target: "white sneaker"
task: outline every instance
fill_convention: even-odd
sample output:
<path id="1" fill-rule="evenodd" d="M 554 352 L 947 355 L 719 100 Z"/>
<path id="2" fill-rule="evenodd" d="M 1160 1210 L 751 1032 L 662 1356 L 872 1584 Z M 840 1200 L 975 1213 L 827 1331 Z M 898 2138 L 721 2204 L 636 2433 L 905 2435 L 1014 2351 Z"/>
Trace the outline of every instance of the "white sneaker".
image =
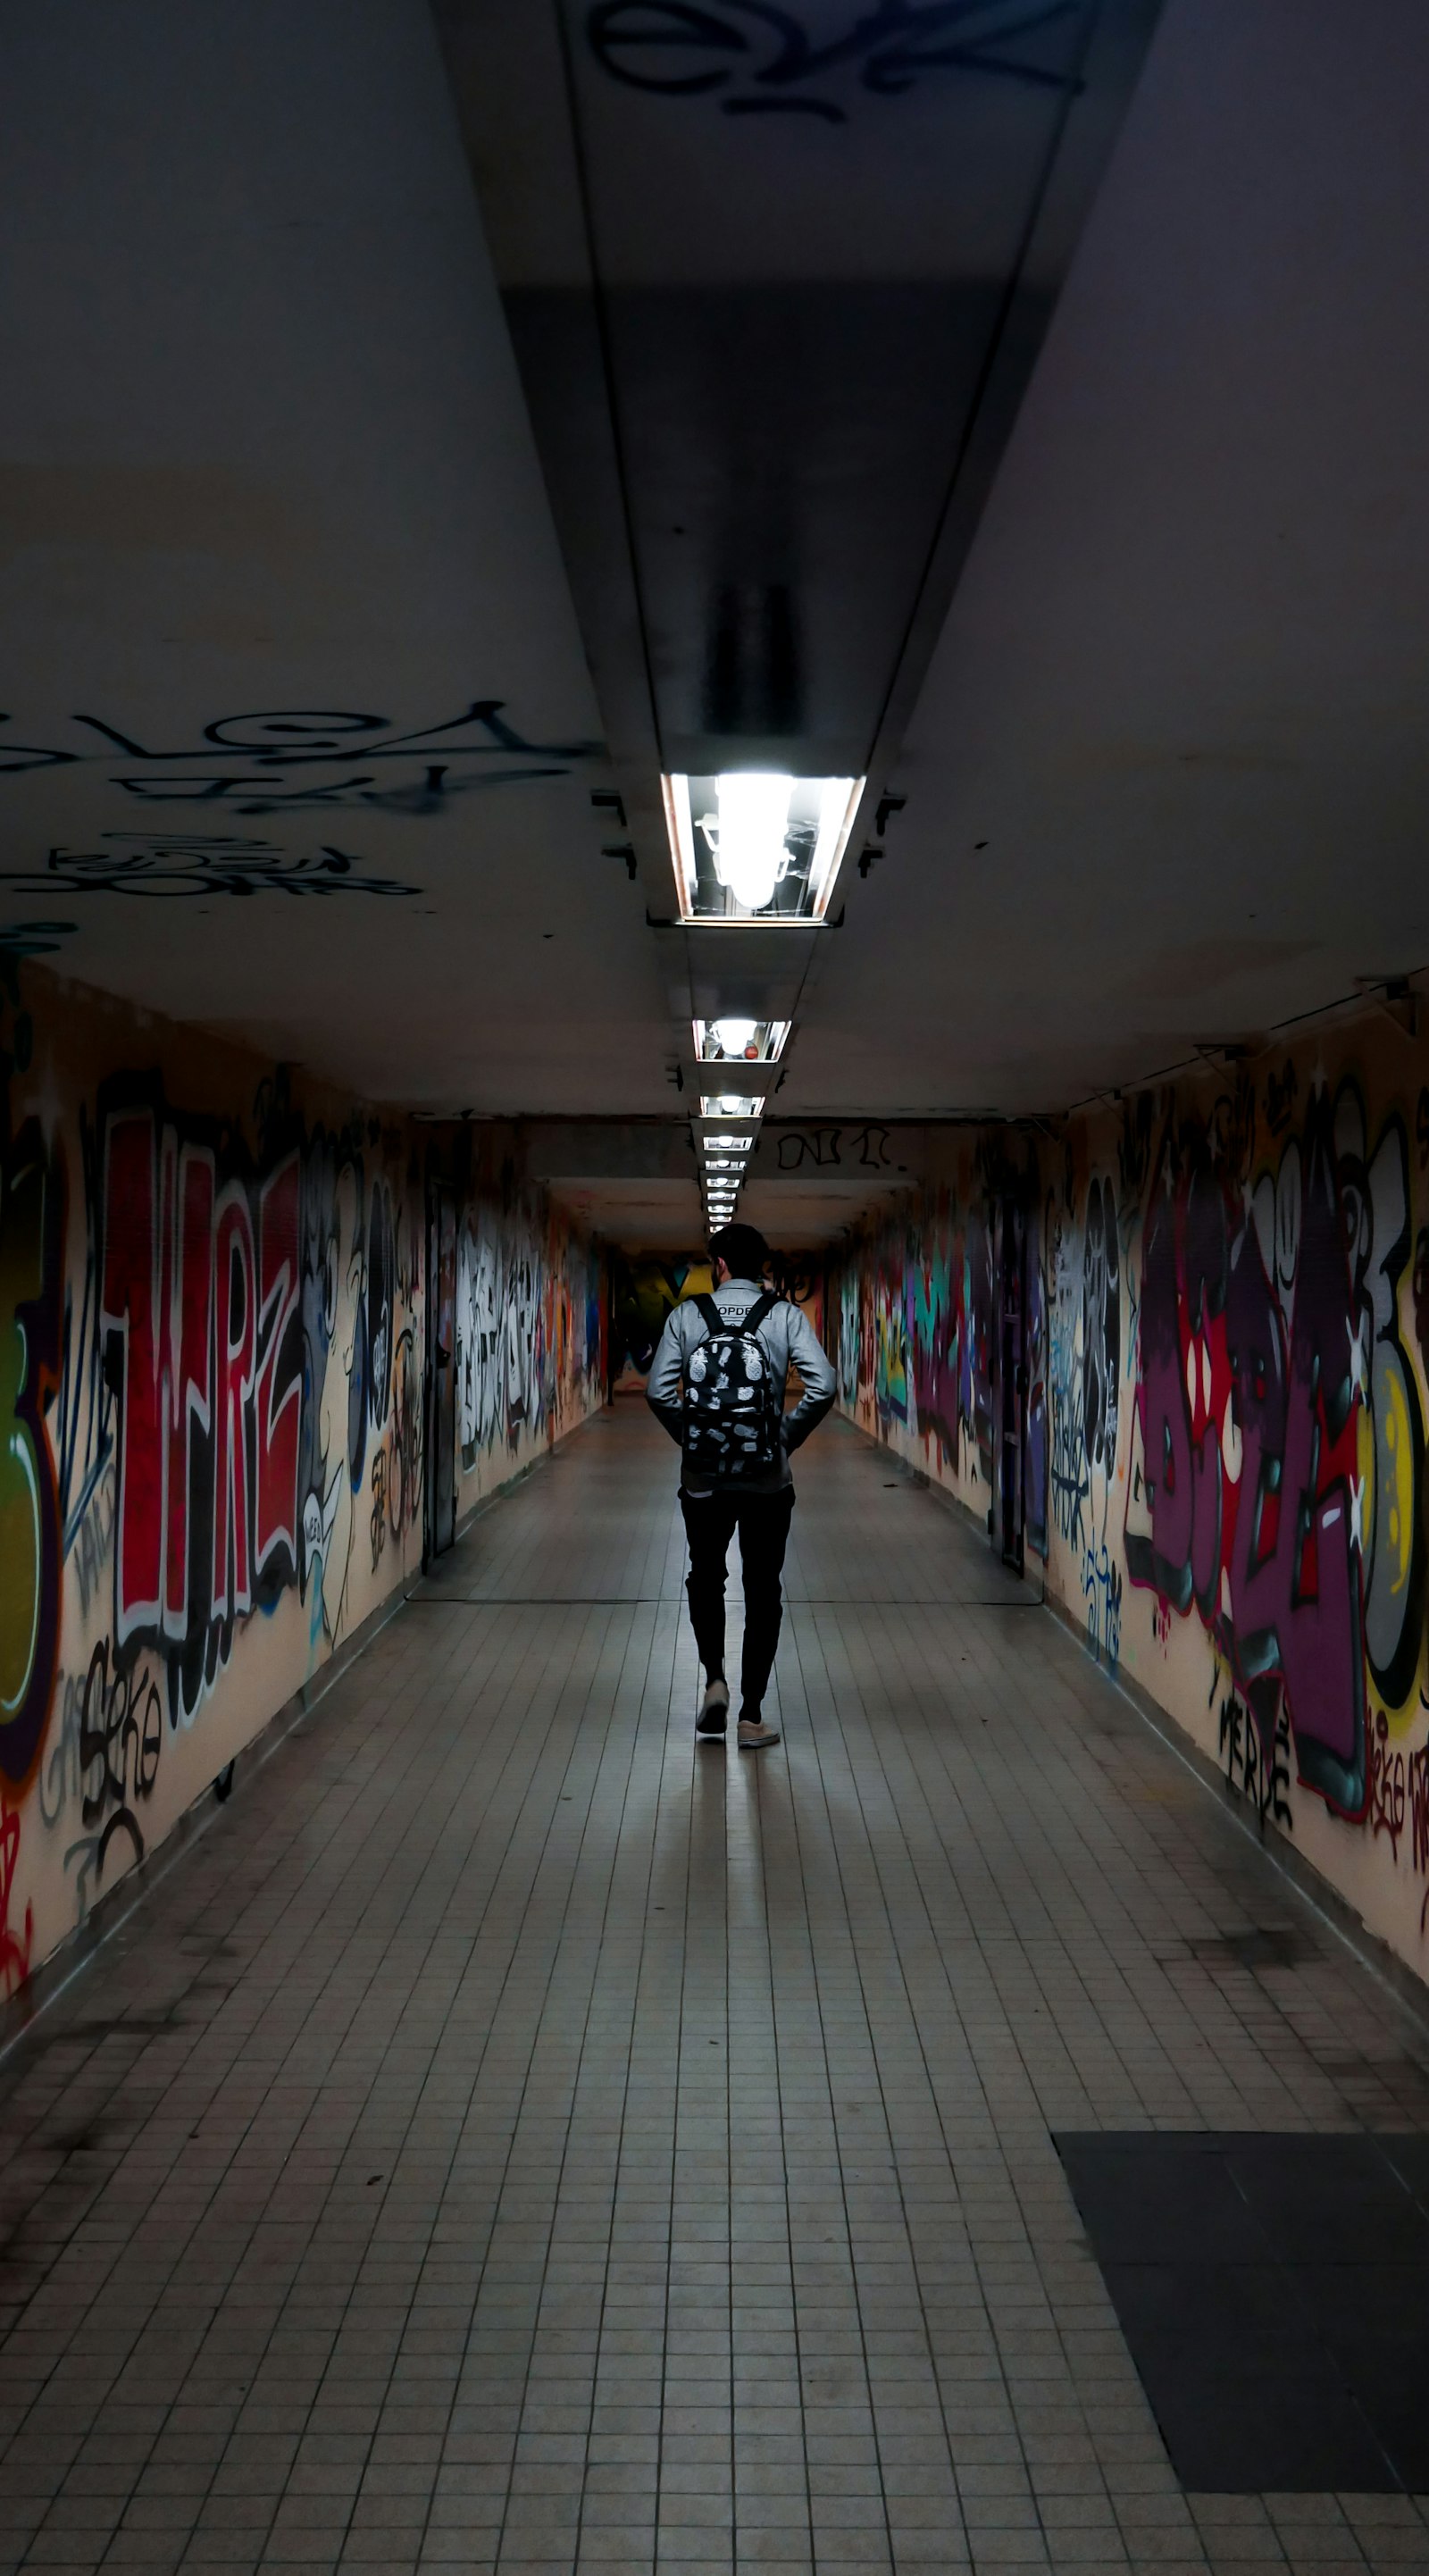
<path id="1" fill-rule="evenodd" d="M 719 1679 L 707 1684 L 696 1725 L 696 1737 L 723 1738 L 726 1732 L 730 1699 L 729 1687 L 725 1680 Z"/>
<path id="2" fill-rule="evenodd" d="M 741 1718 L 738 1723 L 737 1738 L 739 1750 L 755 1750 L 776 1744 L 781 1740 L 779 1731 L 759 1721 L 752 1721 Z"/>

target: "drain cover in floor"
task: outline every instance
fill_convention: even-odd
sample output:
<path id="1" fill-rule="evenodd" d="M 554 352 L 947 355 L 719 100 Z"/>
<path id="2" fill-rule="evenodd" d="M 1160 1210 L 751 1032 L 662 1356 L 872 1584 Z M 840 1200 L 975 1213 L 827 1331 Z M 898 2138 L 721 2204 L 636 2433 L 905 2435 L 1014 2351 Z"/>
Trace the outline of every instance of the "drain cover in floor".
<path id="1" fill-rule="evenodd" d="M 1429 2490 L 1429 2138 L 1407 2136 L 1093 2133 L 1056 2138 L 1068 2179 L 1176 2473 L 1187 2489 L 1212 2492 Z"/>

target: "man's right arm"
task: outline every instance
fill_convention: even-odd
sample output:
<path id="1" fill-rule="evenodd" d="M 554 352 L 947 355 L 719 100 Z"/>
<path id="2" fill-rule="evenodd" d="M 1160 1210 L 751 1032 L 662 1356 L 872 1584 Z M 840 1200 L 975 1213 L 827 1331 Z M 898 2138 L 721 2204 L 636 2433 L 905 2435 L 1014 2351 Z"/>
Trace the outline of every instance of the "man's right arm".
<path id="1" fill-rule="evenodd" d="M 683 1444 L 683 1343 L 677 1320 L 678 1309 L 672 1309 L 667 1317 L 649 1374 L 646 1391 L 647 1403 L 678 1446 Z"/>

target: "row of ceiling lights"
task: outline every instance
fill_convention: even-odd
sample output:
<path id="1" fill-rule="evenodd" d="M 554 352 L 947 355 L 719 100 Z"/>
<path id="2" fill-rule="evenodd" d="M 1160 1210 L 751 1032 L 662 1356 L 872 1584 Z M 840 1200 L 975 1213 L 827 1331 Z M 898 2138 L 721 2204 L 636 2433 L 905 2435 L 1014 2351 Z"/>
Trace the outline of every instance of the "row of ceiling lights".
<path id="1" fill-rule="evenodd" d="M 682 920 L 689 924 L 780 926 L 824 919 L 864 781 L 800 778 L 789 774 L 750 770 L 700 777 L 669 773 L 661 782 Z M 762 1087 L 757 1094 L 735 1089 L 701 1092 L 700 1119 L 739 1122 L 701 1130 L 703 1200 L 710 1233 L 731 1220 L 766 1101 Z M 694 1024 L 695 1052 L 699 1064 L 777 1061 L 790 1025 L 734 1017 Z"/>
<path id="2" fill-rule="evenodd" d="M 682 920 L 692 924 L 758 922 L 763 926 L 820 920 L 825 916 L 864 782 L 847 778 L 803 778 L 784 773 L 743 771 L 700 777 L 677 773 L 662 777 L 662 791 Z"/>
<path id="3" fill-rule="evenodd" d="M 712 1232 L 731 1220 L 749 1155 L 754 1148 L 765 1103 L 764 1094 L 714 1089 L 699 1096 L 701 1119 L 739 1122 L 702 1129 L 702 1183 L 708 1228 Z M 788 1022 L 763 1022 L 731 1017 L 709 1022 L 695 1021 L 693 1031 L 696 1057 L 700 1064 L 729 1068 L 728 1079 L 740 1063 L 777 1061 L 789 1035 Z"/>

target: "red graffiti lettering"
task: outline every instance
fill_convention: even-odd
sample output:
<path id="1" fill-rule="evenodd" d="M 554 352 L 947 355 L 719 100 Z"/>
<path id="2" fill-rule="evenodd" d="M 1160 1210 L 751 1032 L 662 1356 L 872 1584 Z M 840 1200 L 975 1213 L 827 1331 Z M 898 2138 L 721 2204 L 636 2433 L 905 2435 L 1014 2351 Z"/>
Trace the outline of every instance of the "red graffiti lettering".
<path id="1" fill-rule="evenodd" d="M 160 1276 L 162 1240 L 158 1214 L 153 1112 L 145 1109 L 112 1118 L 106 1130 L 103 1185 L 105 1217 L 100 1324 L 122 1384 L 119 1526 L 116 1560 L 116 1630 L 119 1644 L 158 1624 L 165 1517 L 165 1477 L 162 1439 L 161 1325 L 168 1303 Z"/>
<path id="2" fill-rule="evenodd" d="M 186 1145 L 179 1160 L 178 1196 L 180 1212 L 179 1255 L 168 1313 L 168 1337 L 163 1372 L 169 1390 L 166 1501 L 166 1579 L 163 1629 L 169 1637 L 181 1641 L 188 1632 L 190 1609 L 190 1500 L 196 1476 L 195 1436 L 207 1434 L 211 1426 L 210 1364 L 215 1176 L 213 1155 Z"/>
<path id="3" fill-rule="evenodd" d="M 190 1138 L 149 1105 L 111 1110 L 103 1122 L 103 1232 L 100 1324 L 107 1374 L 116 1394 L 119 1477 L 115 1644 L 126 1660 L 142 1642 L 166 1655 L 175 1692 L 189 1708 L 227 1650 L 233 1621 L 297 1577 L 304 1362 L 302 1299 L 303 1175 L 300 1152 L 289 1151 L 260 1183 L 243 1168 L 222 1175 L 223 1139 L 209 1127 Z"/>
<path id="4" fill-rule="evenodd" d="M 7 1809 L 0 1817 L 0 1983 L 7 1994 L 13 1993 L 29 1974 L 33 1935 L 33 1908 L 26 1904 L 22 1934 L 10 1925 L 10 1904 L 20 1842 L 20 1819 L 17 1812 Z"/>
<path id="5" fill-rule="evenodd" d="M 256 1396 L 257 1443 L 255 1569 L 259 1577 L 277 1560 L 290 1571 L 297 1565 L 297 1494 L 301 1408 L 301 1349 L 299 1303 L 301 1180 L 299 1158 L 295 1152 L 266 1181 L 259 1194 L 258 1232 L 259 1360 Z"/>
<path id="6" fill-rule="evenodd" d="M 235 1184 L 225 1191 L 219 1205 L 215 1234 L 215 1323 L 216 1379 L 213 1537 L 213 1602 L 216 1616 L 247 1611 L 252 1605 L 249 1468 L 246 1428 L 256 1362 L 255 1267 L 251 1220 L 245 1193 Z"/>

